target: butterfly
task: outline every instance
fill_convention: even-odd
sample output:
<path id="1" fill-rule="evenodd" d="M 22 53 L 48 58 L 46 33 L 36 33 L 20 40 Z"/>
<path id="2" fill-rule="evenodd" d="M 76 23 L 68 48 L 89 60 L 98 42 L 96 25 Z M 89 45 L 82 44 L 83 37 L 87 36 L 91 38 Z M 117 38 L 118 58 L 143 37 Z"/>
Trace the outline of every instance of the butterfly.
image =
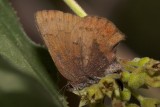
<path id="1" fill-rule="evenodd" d="M 81 84 L 85 84 L 88 80 L 92 80 L 92 78 L 101 77 L 105 75 L 105 71 L 116 59 L 116 48 L 120 41 L 124 39 L 124 35 L 120 32 L 112 22 L 104 18 L 95 16 L 89 16 L 82 18 L 75 15 L 73 15 L 69 13 L 64 13 L 60 11 L 52 10 L 44 10 L 36 13 L 36 20 L 38 28 L 53 60 L 59 71 L 64 78 L 66 78 L 71 85 L 74 86 Z"/>

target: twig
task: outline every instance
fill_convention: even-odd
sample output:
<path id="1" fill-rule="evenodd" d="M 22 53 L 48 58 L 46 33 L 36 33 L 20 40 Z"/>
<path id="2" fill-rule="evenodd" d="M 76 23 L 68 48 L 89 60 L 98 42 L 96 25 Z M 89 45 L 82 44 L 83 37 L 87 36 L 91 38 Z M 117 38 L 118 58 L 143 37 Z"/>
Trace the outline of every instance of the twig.
<path id="1" fill-rule="evenodd" d="M 75 12 L 74 13 L 81 17 L 83 17 L 87 16 L 86 12 L 82 9 L 80 5 L 74 0 L 63 0 L 69 7 L 71 9 Z"/>

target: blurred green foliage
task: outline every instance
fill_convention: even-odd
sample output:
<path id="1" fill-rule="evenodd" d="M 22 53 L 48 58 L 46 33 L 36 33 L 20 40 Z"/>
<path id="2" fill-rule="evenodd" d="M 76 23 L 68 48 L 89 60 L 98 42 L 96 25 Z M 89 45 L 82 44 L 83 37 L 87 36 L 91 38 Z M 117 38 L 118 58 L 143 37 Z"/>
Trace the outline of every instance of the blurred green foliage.
<path id="1" fill-rule="evenodd" d="M 38 46 L 28 39 L 21 26 L 18 20 L 17 19 L 15 12 L 10 5 L 8 1 L 9 0 L 0 0 L 0 106 L 3 107 L 37 107 L 35 106 L 42 107 L 62 107 L 65 105 L 60 97 L 58 93 L 57 88 L 48 73 L 50 70 L 50 72 L 54 72 L 54 76 L 52 77 L 55 81 L 57 80 L 56 75 L 55 69 L 53 65 L 53 63 L 46 49 L 40 46 Z"/>

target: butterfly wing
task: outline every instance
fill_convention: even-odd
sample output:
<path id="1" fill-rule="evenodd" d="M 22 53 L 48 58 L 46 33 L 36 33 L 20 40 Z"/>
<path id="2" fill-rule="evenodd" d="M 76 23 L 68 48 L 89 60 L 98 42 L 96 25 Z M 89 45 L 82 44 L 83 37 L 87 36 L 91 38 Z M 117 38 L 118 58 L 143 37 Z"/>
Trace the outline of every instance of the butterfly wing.
<path id="1" fill-rule="evenodd" d="M 114 61 L 115 57 L 115 51 L 113 47 L 123 39 L 124 37 L 112 23 L 106 19 L 97 17 L 89 17 L 81 18 L 77 16 L 71 14 L 65 13 L 63 13 L 59 11 L 53 11 L 49 10 L 51 11 L 42 11 L 37 13 L 36 15 L 36 19 L 38 26 L 46 45 L 47 46 L 52 57 L 57 67 L 60 72 L 65 78 L 73 83 L 80 83 L 84 81 L 90 76 L 90 77 L 95 76 L 100 76 L 104 75 L 104 70 Z"/>
<path id="2" fill-rule="evenodd" d="M 43 39 L 56 65 L 59 71 L 67 80 L 72 81 L 79 81 L 84 77 L 84 73 L 82 72 L 80 72 L 80 68 L 79 65 L 74 63 L 73 56 L 70 50 L 73 48 L 72 43 L 70 43 L 71 36 L 71 32 L 74 27 L 80 20 L 81 22 L 81 18 L 78 17 L 67 13 L 63 13 L 59 11 L 51 11 L 53 10 L 45 11 L 46 10 L 38 12 L 37 11 L 36 17 L 36 21 L 39 29 L 41 33 Z"/>

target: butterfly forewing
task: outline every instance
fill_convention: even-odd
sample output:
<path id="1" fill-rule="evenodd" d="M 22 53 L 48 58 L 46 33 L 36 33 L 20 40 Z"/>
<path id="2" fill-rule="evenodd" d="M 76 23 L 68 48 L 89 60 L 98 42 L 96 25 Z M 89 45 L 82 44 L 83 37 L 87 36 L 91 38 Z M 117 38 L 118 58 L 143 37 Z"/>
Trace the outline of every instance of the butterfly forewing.
<path id="1" fill-rule="evenodd" d="M 59 11 L 41 11 L 36 14 L 36 19 L 38 27 L 41 33 L 45 43 L 48 48 L 51 55 L 58 69 L 63 76 L 68 80 L 73 83 L 81 83 L 85 81 L 88 77 L 99 76 L 103 76 L 104 74 L 105 69 L 114 61 L 115 57 L 115 52 L 112 48 L 124 38 L 123 36 L 114 25 L 114 24 L 107 20 L 107 19 L 96 17 L 89 17 L 81 18 L 77 16 L 68 13 L 64 13 Z"/>

